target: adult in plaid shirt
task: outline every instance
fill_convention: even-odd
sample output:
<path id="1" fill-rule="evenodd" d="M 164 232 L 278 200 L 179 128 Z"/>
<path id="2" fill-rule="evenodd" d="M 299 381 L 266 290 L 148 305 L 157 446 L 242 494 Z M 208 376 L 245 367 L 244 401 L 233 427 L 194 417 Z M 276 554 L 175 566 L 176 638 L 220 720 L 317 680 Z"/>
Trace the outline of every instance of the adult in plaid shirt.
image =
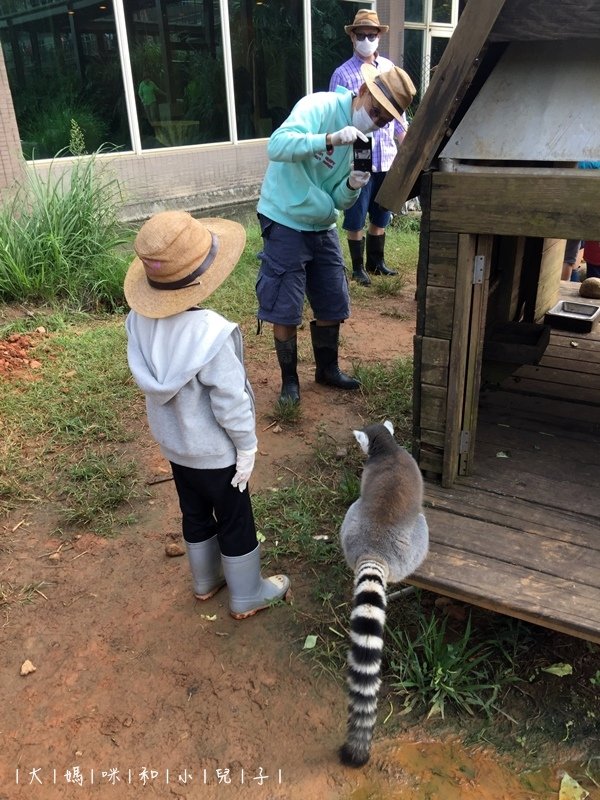
<path id="1" fill-rule="evenodd" d="M 353 206 L 345 211 L 343 227 L 347 232 L 348 243 L 352 264 L 352 278 L 362 285 L 368 286 L 372 283 L 368 273 L 389 276 L 398 273 L 388 268 L 384 260 L 385 230 L 391 218 L 391 213 L 376 202 L 375 198 L 396 154 L 397 145 L 401 143 L 406 133 L 407 121 L 404 114 L 401 121 L 392 121 L 377 129 L 373 135 L 373 173 L 370 181 L 361 191 L 359 198 Z M 329 90 L 334 91 L 337 86 L 343 86 L 356 94 L 364 80 L 360 70 L 364 63 L 372 64 L 379 72 L 385 72 L 395 67 L 392 61 L 380 55 L 378 51 L 380 36 L 389 30 L 389 26 L 380 23 L 377 13 L 369 9 L 359 9 L 352 24 L 344 26 L 345 32 L 350 36 L 354 51 L 353 56 L 334 71 L 330 81 Z M 369 223 L 366 236 L 366 265 L 364 229 L 368 213 Z"/>

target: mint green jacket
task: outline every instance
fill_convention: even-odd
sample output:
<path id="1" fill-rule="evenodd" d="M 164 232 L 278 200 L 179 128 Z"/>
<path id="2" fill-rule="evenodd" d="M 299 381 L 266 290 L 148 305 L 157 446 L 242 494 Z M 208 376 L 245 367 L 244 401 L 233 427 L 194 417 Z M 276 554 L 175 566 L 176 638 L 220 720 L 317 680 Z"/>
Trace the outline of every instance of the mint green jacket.
<path id="1" fill-rule="evenodd" d="M 338 87 L 335 92 L 320 92 L 305 96 L 295 106 L 286 120 L 271 136 L 268 143 L 269 164 L 262 185 L 257 211 L 271 219 L 296 230 L 318 231 L 335 227 L 338 212 L 353 205 L 361 191 L 349 188 L 347 184 L 352 162 L 352 146 L 337 146 L 332 153 L 326 153 L 326 134 L 335 132 L 351 123 L 352 92 L 343 87 Z"/>

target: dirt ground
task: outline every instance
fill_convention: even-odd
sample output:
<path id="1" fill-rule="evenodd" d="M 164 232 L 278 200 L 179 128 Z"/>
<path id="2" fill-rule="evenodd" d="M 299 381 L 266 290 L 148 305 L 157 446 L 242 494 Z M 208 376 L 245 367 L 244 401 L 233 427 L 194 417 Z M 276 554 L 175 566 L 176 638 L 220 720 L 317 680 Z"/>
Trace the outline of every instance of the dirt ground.
<path id="1" fill-rule="evenodd" d="M 240 623 L 228 616 L 226 589 L 204 604 L 193 599 L 185 557 L 166 558 L 165 543 L 179 531 L 179 512 L 172 480 L 150 484 L 148 497 L 135 507 L 138 523 L 106 539 L 82 530 L 63 544 L 51 534 L 55 520 L 33 503 L 0 520 L 0 580 L 22 596 L 0 607 L 0 740 L 0 800 L 43 798 L 226 798 L 251 797 L 281 800 L 375 800 L 413 798 L 420 800 L 522 800 L 558 797 L 558 770 L 548 778 L 556 788 L 550 794 L 541 785 L 527 790 L 513 768 L 490 749 L 462 747 L 457 738 L 432 736 L 425 725 L 405 728 L 390 737 L 382 720 L 370 765 L 358 771 L 340 766 L 336 752 L 344 736 L 346 704 L 343 684 L 315 672 L 305 652 L 295 612 L 309 605 L 310 576 L 291 571 L 295 605 L 276 607 Z M 300 331 L 302 416 L 298 425 L 284 429 L 272 424 L 271 411 L 280 384 L 273 354 L 265 358 L 265 344 L 245 330 L 247 367 L 257 396 L 259 452 L 251 489 L 266 489 L 301 472 L 321 422 L 335 441 L 352 447 L 351 429 L 363 425 L 360 397 L 315 385 L 308 330 Z M 414 287 L 407 287 L 399 298 L 375 296 L 358 304 L 343 330 L 342 365 L 349 369 L 357 361 L 388 361 L 412 352 L 415 312 Z M 133 447 L 146 483 L 169 477 L 169 471 L 140 418 Z M 18 341 L 1 355 L 5 373 L 37 368 L 28 362 L 28 342 Z M 29 660 L 36 670 L 21 676 L 21 665 Z"/>

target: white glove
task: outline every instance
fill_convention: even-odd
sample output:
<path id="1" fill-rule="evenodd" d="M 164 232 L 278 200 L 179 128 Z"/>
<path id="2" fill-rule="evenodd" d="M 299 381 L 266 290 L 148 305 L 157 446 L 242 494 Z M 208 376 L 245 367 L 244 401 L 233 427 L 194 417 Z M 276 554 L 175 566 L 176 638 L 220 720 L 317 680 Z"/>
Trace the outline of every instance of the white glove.
<path id="1" fill-rule="evenodd" d="M 238 488 L 240 492 L 245 491 L 249 479 L 254 467 L 256 448 L 251 451 L 247 451 L 237 450 L 236 472 L 231 482 L 231 485 Z"/>
<path id="2" fill-rule="evenodd" d="M 349 186 L 353 189 L 358 189 L 362 188 L 367 185 L 371 177 L 371 173 L 357 170 L 352 170 L 348 179 Z"/>
<path id="3" fill-rule="evenodd" d="M 349 125 L 331 134 L 330 137 L 331 145 L 335 147 L 335 146 L 351 144 L 358 139 L 366 142 L 368 140 L 367 136 L 354 126 Z"/>

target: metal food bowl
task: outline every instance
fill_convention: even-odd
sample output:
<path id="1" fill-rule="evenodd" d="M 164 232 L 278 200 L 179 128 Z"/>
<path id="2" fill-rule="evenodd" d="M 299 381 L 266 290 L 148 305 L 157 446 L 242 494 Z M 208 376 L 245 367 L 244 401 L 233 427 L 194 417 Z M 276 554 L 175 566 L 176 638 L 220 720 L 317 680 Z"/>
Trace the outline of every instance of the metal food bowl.
<path id="1" fill-rule="evenodd" d="M 594 325 L 600 318 L 600 305 L 561 300 L 545 314 L 545 322 L 556 328 L 560 328 L 585 333 L 592 331 Z"/>

